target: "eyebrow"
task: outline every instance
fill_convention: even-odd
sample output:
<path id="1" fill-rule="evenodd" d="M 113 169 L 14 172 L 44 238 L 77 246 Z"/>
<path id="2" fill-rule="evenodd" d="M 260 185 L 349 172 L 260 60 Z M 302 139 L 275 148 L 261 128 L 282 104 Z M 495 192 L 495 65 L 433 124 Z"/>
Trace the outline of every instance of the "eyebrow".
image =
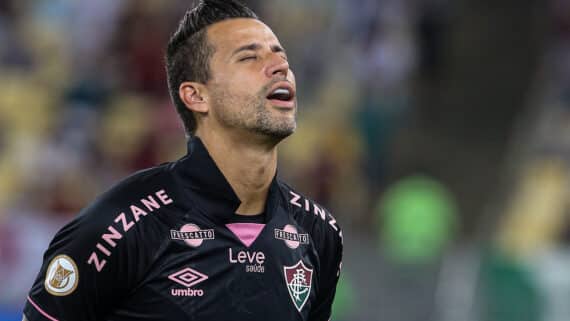
<path id="1" fill-rule="evenodd" d="M 258 43 L 250 43 L 252 44 L 247 44 L 240 47 L 234 50 L 231 56 L 233 56 L 240 52 L 245 51 L 257 51 L 261 49 L 263 47 Z M 282 52 L 286 54 L 286 52 L 284 48 L 279 45 L 272 45 L 271 47 L 271 51 L 274 52 Z"/>

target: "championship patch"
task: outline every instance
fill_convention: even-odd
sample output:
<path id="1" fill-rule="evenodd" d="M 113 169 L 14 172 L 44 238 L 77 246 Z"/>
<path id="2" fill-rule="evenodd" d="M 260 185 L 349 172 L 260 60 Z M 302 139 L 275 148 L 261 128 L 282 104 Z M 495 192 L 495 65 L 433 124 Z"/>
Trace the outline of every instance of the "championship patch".
<path id="1" fill-rule="evenodd" d="M 301 259 L 296 265 L 292 266 L 284 266 L 284 273 L 285 279 L 287 286 L 288 291 L 293 302 L 298 311 L 300 312 L 307 301 L 309 297 L 311 291 L 311 287 L 313 270 L 305 266 Z"/>
<path id="2" fill-rule="evenodd" d="M 76 288 L 79 282 L 79 277 L 77 265 L 75 263 L 72 258 L 66 255 L 59 255 L 52 259 L 48 266 L 46 273 L 44 285 L 46 290 L 51 294 L 57 296 L 65 296 L 71 294 Z"/>
<path id="3" fill-rule="evenodd" d="M 301 244 L 309 244 L 309 235 L 305 233 L 301 234 L 297 231 L 296 227 L 288 224 L 282 229 L 274 229 L 275 236 L 276 240 L 277 239 L 283 240 L 288 247 L 292 249 L 296 249 Z"/>
<path id="4" fill-rule="evenodd" d="M 176 240 L 184 240 L 186 244 L 192 247 L 197 247 L 201 245 L 204 240 L 211 240 L 215 238 L 215 233 L 213 229 L 202 230 L 196 225 L 191 223 L 185 225 L 181 227 L 180 231 L 176 230 L 171 230 L 171 239 Z"/>

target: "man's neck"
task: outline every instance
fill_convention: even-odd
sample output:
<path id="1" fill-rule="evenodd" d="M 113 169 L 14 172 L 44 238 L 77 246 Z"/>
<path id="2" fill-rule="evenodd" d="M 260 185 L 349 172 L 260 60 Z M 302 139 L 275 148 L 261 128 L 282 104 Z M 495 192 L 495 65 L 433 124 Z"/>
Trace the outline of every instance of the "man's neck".
<path id="1" fill-rule="evenodd" d="M 239 138 L 234 136 L 230 137 L 212 131 L 208 133 L 198 133 L 196 134 L 202 141 L 210 155 L 237 195 L 241 202 L 236 212 L 237 214 L 248 215 L 254 215 L 262 213 L 264 210 L 269 187 L 275 175 L 277 166 L 277 151 L 276 144 L 260 144 L 249 139 Z"/>

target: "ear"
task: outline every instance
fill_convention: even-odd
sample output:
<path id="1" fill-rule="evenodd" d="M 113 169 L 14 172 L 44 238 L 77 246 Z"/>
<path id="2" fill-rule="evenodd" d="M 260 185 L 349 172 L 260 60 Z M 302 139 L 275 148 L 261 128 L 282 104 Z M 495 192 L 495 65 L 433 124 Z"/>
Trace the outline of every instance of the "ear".
<path id="1" fill-rule="evenodd" d="M 194 82 L 183 82 L 179 87 L 179 96 L 182 101 L 191 111 L 201 113 L 205 113 L 209 110 L 208 106 L 207 101 L 204 96 L 207 91 L 203 84 L 198 83 Z"/>

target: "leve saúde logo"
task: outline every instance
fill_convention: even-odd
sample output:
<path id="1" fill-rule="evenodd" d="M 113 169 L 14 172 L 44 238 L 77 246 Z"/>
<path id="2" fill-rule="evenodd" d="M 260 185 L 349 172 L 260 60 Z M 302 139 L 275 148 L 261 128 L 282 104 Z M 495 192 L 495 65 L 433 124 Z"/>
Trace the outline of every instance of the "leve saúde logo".
<path id="1" fill-rule="evenodd" d="M 310 295 L 311 289 L 313 270 L 308 268 L 301 259 L 298 263 L 293 266 L 284 266 L 284 273 L 285 279 L 287 286 L 288 291 L 293 302 L 298 311 L 300 312 L 307 301 Z"/>
<path id="2" fill-rule="evenodd" d="M 75 263 L 72 258 L 66 255 L 59 255 L 52 259 L 47 268 L 45 279 L 44 286 L 49 293 L 56 296 L 65 296 L 71 294 L 76 288 L 79 282 L 79 277 L 77 265 Z"/>

